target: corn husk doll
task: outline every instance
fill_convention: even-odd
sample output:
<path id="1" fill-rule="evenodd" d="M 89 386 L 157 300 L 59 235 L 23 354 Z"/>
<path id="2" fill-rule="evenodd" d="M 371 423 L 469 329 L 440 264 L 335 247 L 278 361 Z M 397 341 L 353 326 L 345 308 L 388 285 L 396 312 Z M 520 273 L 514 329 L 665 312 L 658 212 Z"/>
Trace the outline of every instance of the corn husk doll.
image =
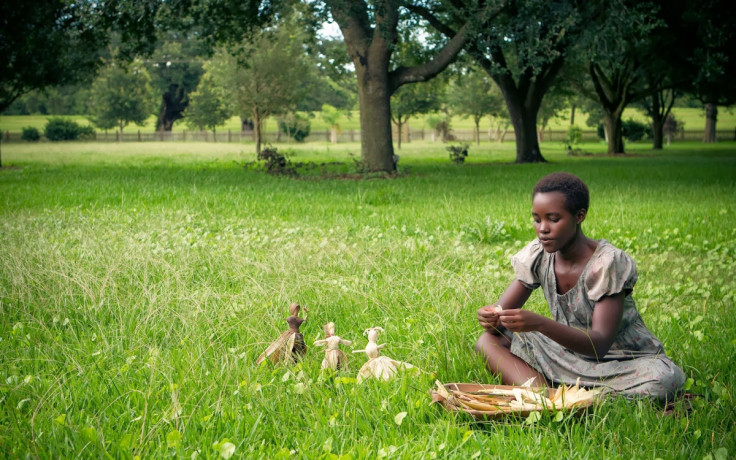
<path id="1" fill-rule="evenodd" d="M 302 323 L 306 321 L 308 310 L 304 307 L 304 318 L 299 318 L 300 305 L 296 303 L 290 304 L 290 316 L 286 319 L 289 329 L 285 331 L 273 342 L 268 347 L 256 360 L 256 364 L 260 364 L 267 358 L 274 363 L 285 361 L 292 364 L 298 361 L 306 352 L 306 345 L 303 337 L 299 330 Z"/>
<path id="2" fill-rule="evenodd" d="M 322 369 L 343 370 L 347 370 L 348 368 L 346 355 L 338 348 L 341 345 L 351 346 L 352 342 L 335 335 L 335 326 L 333 322 L 330 322 L 324 325 L 323 329 L 326 335 L 325 339 L 318 340 L 314 342 L 314 346 L 325 346 L 325 356 L 322 362 Z"/>
<path id="3" fill-rule="evenodd" d="M 414 368 L 411 364 L 395 360 L 380 354 L 380 349 L 386 346 L 386 344 L 377 345 L 377 340 L 379 333 L 385 331 L 380 327 L 372 327 L 364 331 L 364 335 L 368 336 L 368 343 L 364 350 L 355 350 L 354 353 L 364 352 L 368 355 L 369 359 L 361 368 L 358 373 L 357 380 L 358 383 L 365 379 L 375 378 L 387 381 L 394 377 L 399 370 Z"/>

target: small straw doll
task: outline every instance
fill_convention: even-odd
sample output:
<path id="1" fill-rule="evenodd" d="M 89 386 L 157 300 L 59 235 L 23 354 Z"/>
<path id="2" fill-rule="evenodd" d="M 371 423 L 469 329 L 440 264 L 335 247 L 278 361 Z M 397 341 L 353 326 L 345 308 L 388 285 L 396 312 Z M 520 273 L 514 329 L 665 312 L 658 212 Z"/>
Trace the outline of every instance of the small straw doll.
<path id="1" fill-rule="evenodd" d="M 340 345 L 350 346 L 352 342 L 335 335 L 335 326 L 333 322 L 329 322 L 322 327 L 326 335 L 325 339 L 318 340 L 314 342 L 314 346 L 325 346 L 325 356 L 322 362 L 322 369 L 343 370 L 348 370 L 347 357 L 339 348 Z"/>
<path id="2" fill-rule="evenodd" d="M 306 321 L 308 310 L 304 307 L 304 318 L 299 318 L 300 305 L 294 302 L 290 306 L 290 316 L 285 319 L 290 328 L 285 331 L 273 342 L 268 347 L 256 360 L 256 364 L 261 364 L 267 357 L 273 364 L 283 360 L 292 364 L 298 361 L 306 352 L 306 345 L 303 337 L 299 330 L 302 323 Z"/>
<path id="3" fill-rule="evenodd" d="M 355 350 L 353 353 L 363 352 L 367 354 L 369 359 L 361 368 L 358 373 L 357 382 L 360 383 L 363 379 L 378 378 L 386 381 L 390 379 L 401 369 L 415 368 L 411 364 L 394 360 L 380 354 L 380 349 L 386 346 L 386 344 L 377 345 L 377 340 L 379 333 L 385 331 L 380 327 L 372 327 L 364 331 L 364 335 L 367 335 L 369 341 L 364 350 Z"/>

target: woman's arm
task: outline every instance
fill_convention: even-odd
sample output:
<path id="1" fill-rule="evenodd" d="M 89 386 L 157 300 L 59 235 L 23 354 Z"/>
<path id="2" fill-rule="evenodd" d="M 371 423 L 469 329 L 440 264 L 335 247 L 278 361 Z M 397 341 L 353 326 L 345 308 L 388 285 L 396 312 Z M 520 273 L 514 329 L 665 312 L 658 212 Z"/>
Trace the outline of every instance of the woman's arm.
<path id="1" fill-rule="evenodd" d="M 503 328 L 499 323 L 499 313 L 495 310 L 495 305 L 501 305 L 504 310 L 519 309 L 523 306 L 530 296 L 532 291 L 526 287 L 518 280 L 514 280 L 507 288 L 495 304 L 485 306 L 479 309 L 477 313 L 478 320 L 482 327 L 493 334 L 499 334 Z"/>
<path id="2" fill-rule="evenodd" d="M 501 325 L 514 332 L 538 331 L 565 347 L 572 350 L 592 357 L 601 358 L 607 353 L 615 338 L 623 315 L 623 309 L 624 293 L 614 295 L 601 298 L 595 305 L 590 329 L 584 330 L 564 325 L 546 317 L 524 310 L 505 310 L 499 314 Z"/>

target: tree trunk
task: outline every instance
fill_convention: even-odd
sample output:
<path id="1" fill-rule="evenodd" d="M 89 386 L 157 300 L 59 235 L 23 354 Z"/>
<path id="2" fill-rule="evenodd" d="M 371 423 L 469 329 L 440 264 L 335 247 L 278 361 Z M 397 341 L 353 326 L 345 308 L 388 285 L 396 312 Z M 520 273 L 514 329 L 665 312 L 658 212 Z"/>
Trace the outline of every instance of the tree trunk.
<path id="1" fill-rule="evenodd" d="M 396 124 L 398 133 L 397 147 L 399 150 L 401 149 L 402 137 L 403 124 L 405 124 L 401 121 L 401 117 L 400 116 L 397 122 L 396 120 Z"/>
<path id="2" fill-rule="evenodd" d="M 623 140 L 621 119 L 622 115 L 622 111 L 617 111 L 612 113 L 604 110 L 604 120 L 606 131 L 608 135 L 607 141 L 608 143 L 608 154 L 622 154 L 625 152 Z"/>
<path id="3" fill-rule="evenodd" d="M 188 101 L 184 89 L 176 85 L 170 85 L 167 91 L 163 93 L 162 100 L 156 127 L 156 131 L 172 131 L 173 125 L 175 121 L 183 118 L 183 113 L 188 105 Z"/>
<path id="4" fill-rule="evenodd" d="M 259 155 L 261 152 L 261 128 L 262 120 L 261 120 L 259 108 L 256 106 L 253 111 L 253 118 L 254 138 L 256 151 L 256 155 Z"/>
<path id="5" fill-rule="evenodd" d="M 659 119 L 659 117 L 655 117 L 657 118 L 652 118 L 652 122 L 653 150 L 659 150 L 663 149 L 664 137 L 663 129 L 664 125 L 664 120 Z"/>
<path id="6" fill-rule="evenodd" d="M 480 120 L 477 116 L 474 121 L 475 121 L 475 129 L 474 134 L 476 146 L 479 146 L 479 141 L 480 137 L 479 132 L 480 134 L 480 127 L 479 129 Z"/>
<path id="7" fill-rule="evenodd" d="M 337 127 L 333 125 L 331 128 L 331 143 L 333 144 L 337 144 Z"/>
<path id="8" fill-rule="evenodd" d="M 572 104 L 571 109 L 570 124 L 571 126 L 575 124 L 575 119 L 576 105 L 574 104 Z"/>
<path id="9" fill-rule="evenodd" d="M 361 154 L 364 166 L 369 171 L 395 171 L 395 166 L 393 160 L 394 153 L 392 140 L 390 106 L 390 96 L 388 88 L 388 76 L 387 69 L 379 66 L 375 69 L 364 67 L 357 67 L 360 113 L 361 137 Z"/>
<path id="10" fill-rule="evenodd" d="M 504 91 L 504 95 L 514 131 L 516 142 L 516 163 L 528 163 L 547 162 L 542 156 L 539 147 L 538 135 L 536 127 L 536 118 L 539 105 L 541 98 L 531 108 L 526 107 L 511 94 L 507 95 L 507 91 Z"/>
<path id="11" fill-rule="evenodd" d="M 706 120 L 704 136 L 703 143 L 713 143 L 717 142 L 716 132 L 716 128 L 718 109 L 716 104 L 710 103 L 705 103 L 705 116 Z"/>

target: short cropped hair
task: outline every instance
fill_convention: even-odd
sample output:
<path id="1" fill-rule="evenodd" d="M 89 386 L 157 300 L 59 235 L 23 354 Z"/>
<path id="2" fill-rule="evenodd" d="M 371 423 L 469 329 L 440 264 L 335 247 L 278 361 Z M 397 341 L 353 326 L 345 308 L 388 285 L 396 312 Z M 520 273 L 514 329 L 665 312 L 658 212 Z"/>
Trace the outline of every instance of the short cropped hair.
<path id="1" fill-rule="evenodd" d="M 532 199 L 537 193 L 560 192 L 565 196 L 565 206 L 567 210 L 573 214 L 577 213 L 579 210 L 584 209 L 588 210 L 589 206 L 589 190 L 585 183 L 578 177 L 572 174 L 564 172 L 556 172 L 543 177 L 538 181 L 533 190 Z"/>

